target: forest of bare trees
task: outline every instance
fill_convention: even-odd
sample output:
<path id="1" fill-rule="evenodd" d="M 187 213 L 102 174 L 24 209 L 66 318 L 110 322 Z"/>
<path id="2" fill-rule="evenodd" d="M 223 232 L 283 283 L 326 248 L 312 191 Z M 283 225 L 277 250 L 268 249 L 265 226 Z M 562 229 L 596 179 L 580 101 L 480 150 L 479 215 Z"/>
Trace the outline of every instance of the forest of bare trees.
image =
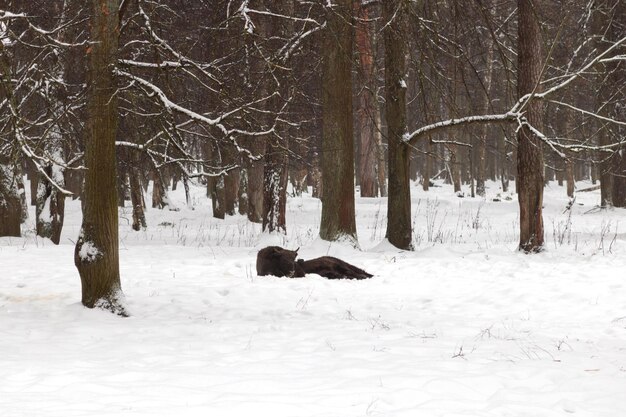
<path id="1" fill-rule="evenodd" d="M 74 259 L 83 283 L 83 304 L 92 307 L 98 303 L 120 314 L 125 314 L 117 299 L 121 293 L 118 262 L 117 206 L 132 206 L 132 230 L 146 228 L 145 208 L 172 209 L 167 192 L 184 186 L 190 205 L 189 187 L 192 183 L 205 185 L 216 219 L 241 213 L 270 233 L 284 233 L 286 194 L 309 192 L 322 200 L 320 238 L 356 243 L 354 186 L 362 197 L 388 197 L 387 240 L 398 249 L 412 249 L 410 181 L 417 181 L 427 193 L 433 179 L 446 179 L 460 197 L 484 197 L 486 184 L 498 183 L 504 193 L 514 180 L 519 201 L 520 251 L 537 252 L 543 248 L 543 186 L 553 180 L 573 199 L 576 181 L 588 180 L 601 189 L 600 209 L 626 206 L 626 2 L 619 0 L 428 0 L 420 1 L 398 0 L 157 0 L 5 0 L 0 3 L 0 236 L 19 236 L 29 203 L 36 206 L 36 233 L 58 244 L 66 199 L 82 199 L 83 224 Z M 25 201 L 25 187 L 30 185 L 32 201 Z"/>

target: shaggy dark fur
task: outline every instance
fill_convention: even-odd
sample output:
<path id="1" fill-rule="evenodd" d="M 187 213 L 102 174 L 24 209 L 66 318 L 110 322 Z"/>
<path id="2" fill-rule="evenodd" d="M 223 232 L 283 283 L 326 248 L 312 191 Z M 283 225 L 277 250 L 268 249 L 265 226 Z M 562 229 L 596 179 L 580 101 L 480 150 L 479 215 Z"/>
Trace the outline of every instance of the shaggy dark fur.
<path id="1" fill-rule="evenodd" d="M 326 256 L 306 261 L 301 259 L 296 262 L 297 250 L 292 251 L 276 246 L 271 246 L 263 249 L 258 252 L 256 266 L 257 270 L 257 274 L 261 276 L 270 275 L 281 277 L 304 277 L 306 273 L 314 273 L 330 279 L 339 279 L 343 278 L 354 279 L 363 279 L 372 277 L 372 275 L 361 269 L 337 258 Z"/>
<path id="2" fill-rule="evenodd" d="M 343 278 L 352 279 L 364 279 L 372 277 L 373 275 L 353 265 L 334 257 L 326 256 L 321 257 L 306 261 L 298 258 L 297 265 L 306 273 L 314 273 L 330 279 L 339 279 Z"/>
<path id="3" fill-rule="evenodd" d="M 269 246 L 259 251 L 257 255 L 257 263 L 256 261 L 257 274 L 261 276 L 272 275 L 279 277 L 303 277 L 304 273 L 301 271 L 296 275 L 296 265 L 295 260 L 297 255 L 297 251 L 292 251 L 276 246 Z"/>

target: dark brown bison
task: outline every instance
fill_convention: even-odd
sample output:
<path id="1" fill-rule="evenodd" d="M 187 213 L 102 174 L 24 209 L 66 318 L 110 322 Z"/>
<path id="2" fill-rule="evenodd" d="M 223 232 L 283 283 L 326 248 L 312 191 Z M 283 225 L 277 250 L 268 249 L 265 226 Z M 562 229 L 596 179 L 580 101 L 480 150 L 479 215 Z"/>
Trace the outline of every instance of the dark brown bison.
<path id="1" fill-rule="evenodd" d="M 261 276 L 270 275 L 274 275 L 280 277 L 304 277 L 306 273 L 314 273 L 330 279 L 363 279 L 372 277 L 372 275 L 361 269 L 337 258 L 328 256 L 321 257 L 306 261 L 302 259 L 296 260 L 298 250 L 292 251 L 276 246 L 270 246 L 259 251 L 257 255 L 257 274 Z"/>
<path id="2" fill-rule="evenodd" d="M 304 274 L 301 270 L 296 273 L 296 262 L 297 250 L 292 251 L 276 246 L 269 246 L 259 251 L 257 255 L 256 267 L 257 269 L 257 274 L 261 276 L 272 275 L 279 277 L 304 277 Z"/>
<path id="3" fill-rule="evenodd" d="M 344 278 L 351 279 L 364 279 L 372 277 L 373 275 L 353 265 L 334 257 L 328 256 L 324 256 L 310 260 L 306 260 L 298 259 L 296 267 L 301 269 L 305 273 L 314 273 L 330 279 L 340 279 Z"/>

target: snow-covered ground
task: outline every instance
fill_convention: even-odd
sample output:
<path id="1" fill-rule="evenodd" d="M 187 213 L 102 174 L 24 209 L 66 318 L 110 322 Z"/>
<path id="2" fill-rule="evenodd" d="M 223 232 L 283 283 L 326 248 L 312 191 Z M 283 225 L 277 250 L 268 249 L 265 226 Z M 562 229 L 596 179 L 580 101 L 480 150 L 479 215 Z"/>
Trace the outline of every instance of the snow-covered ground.
<path id="1" fill-rule="evenodd" d="M 414 187 L 413 202 L 416 252 L 401 252 L 384 243 L 386 199 L 357 199 L 357 221 L 361 251 L 317 239 L 321 205 L 311 197 L 288 199 L 288 234 L 285 238 L 260 236 L 258 227 L 237 216 L 222 220 L 213 219 L 202 189 L 193 188 L 195 209 L 186 207 L 180 190 L 171 194 L 180 211 L 148 210 L 148 228 L 140 233 L 130 230 L 130 208 L 120 211 L 121 274 L 131 318 L 122 318 L 80 306 L 80 282 L 72 258 L 80 221 L 80 204 L 70 201 L 61 245 L 56 246 L 27 232 L 25 238 L 0 238 L 0 417 L 154 416 L 409 416 L 534 417 L 553 416 L 618 417 L 626 414 L 626 210 L 597 211 L 598 191 L 580 193 L 569 212 L 564 189 L 553 184 L 545 189 L 546 252 L 534 256 L 517 253 L 518 225 L 516 195 L 499 195 L 498 184 L 490 183 L 487 199 L 458 198 L 445 184 L 426 193 Z M 298 248 L 303 259 L 328 254 L 342 258 L 376 275 L 365 281 L 327 280 L 317 276 L 295 279 L 256 276 L 255 252 L 269 243 Z"/>

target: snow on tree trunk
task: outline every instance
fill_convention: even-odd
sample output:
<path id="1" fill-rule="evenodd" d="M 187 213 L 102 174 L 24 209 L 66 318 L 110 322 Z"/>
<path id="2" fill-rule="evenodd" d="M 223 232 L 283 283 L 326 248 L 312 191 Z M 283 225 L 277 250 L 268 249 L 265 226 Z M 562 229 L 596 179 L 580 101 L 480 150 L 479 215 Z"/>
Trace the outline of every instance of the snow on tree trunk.
<path id="1" fill-rule="evenodd" d="M 248 209 L 247 184 L 247 169 L 241 169 L 239 177 L 238 198 L 238 213 L 241 215 L 247 215 Z"/>
<path id="2" fill-rule="evenodd" d="M 118 119 L 117 99 L 115 94 L 117 86 L 113 74 L 117 54 L 119 29 L 119 0 L 92 0 L 91 41 L 88 51 L 87 114 L 84 161 L 86 170 L 83 200 L 84 198 L 83 221 L 75 249 L 74 261 L 80 275 L 82 287 L 82 304 L 90 308 L 101 308 L 123 316 L 127 315 L 120 281 L 119 266 L 118 221 L 115 142 L 117 133 Z"/>
<path id="3" fill-rule="evenodd" d="M 39 174 L 36 202 L 36 234 L 42 237 L 50 238 L 53 243 L 59 244 L 64 218 L 65 194 L 61 193 L 44 175 Z M 64 159 L 62 153 L 62 143 L 63 139 L 59 128 L 56 124 L 51 127 L 47 145 L 52 160 L 44 168 L 47 176 L 59 187 L 65 188 L 64 168 L 57 163 L 64 163 Z"/>
<path id="4" fill-rule="evenodd" d="M 133 160 L 130 169 L 129 182 L 131 198 L 131 202 L 133 210 L 132 216 L 133 220 L 132 226 L 133 230 L 138 231 L 147 226 L 144 209 L 145 205 L 143 194 L 143 189 L 141 185 L 140 160 L 137 154 L 132 156 Z"/>
<path id="5" fill-rule="evenodd" d="M 287 155 L 283 152 L 284 147 L 268 141 L 266 152 L 266 158 L 264 172 L 264 201 L 263 220 L 262 227 L 263 231 L 271 233 L 276 232 L 286 234 L 286 199 L 287 177 Z"/>
<path id="6" fill-rule="evenodd" d="M 0 155 L 0 236 L 13 236 L 17 237 L 21 236 L 21 232 L 20 228 L 22 207 L 14 169 L 10 167 L 8 158 Z"/>

